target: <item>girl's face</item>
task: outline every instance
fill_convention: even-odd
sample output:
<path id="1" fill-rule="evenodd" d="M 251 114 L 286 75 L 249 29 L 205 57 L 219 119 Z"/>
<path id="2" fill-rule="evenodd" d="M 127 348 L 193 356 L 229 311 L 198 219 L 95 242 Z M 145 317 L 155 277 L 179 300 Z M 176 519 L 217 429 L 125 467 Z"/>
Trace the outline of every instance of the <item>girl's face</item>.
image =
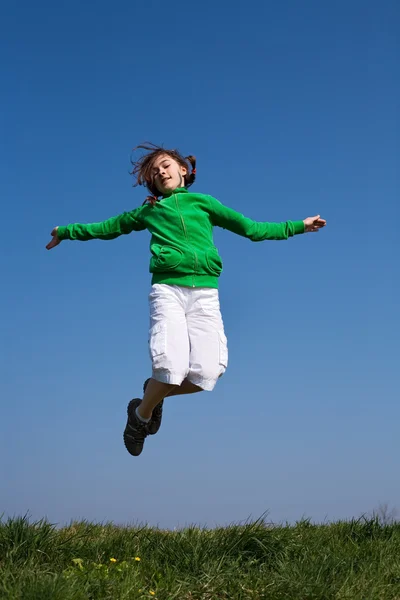
<path id="1" fill-rule="evenodd" d="M 184 178 L 187 174 L 187 169 L 179 165 L 174 159 L 167 155 L 161 155 L 154 161 L 152 169 L 152 176 L 156 187 L 161 194 L 165 194 L 174 190 L 180 187 L 183 187 L 185 183 Z"/>

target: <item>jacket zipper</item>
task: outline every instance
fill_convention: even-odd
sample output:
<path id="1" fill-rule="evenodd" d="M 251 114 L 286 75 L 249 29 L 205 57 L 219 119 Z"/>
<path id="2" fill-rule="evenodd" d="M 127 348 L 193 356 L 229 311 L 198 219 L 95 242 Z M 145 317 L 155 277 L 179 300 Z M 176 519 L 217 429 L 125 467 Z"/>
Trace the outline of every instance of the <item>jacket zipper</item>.
<path id="1" fill-rule="evenodd" d="M 181 221 L 186 239 L 189 242 L 185 223 L 183 217 L 181 213 L 177 194 L 174 194 L 177 208 Z M 193 249 L 195 260 L 195 273 L 197 268 L 198 262 L 197 255 L 195 251 Z M 195 274 L 193 276 L 193 282 L 192 287 L 195 287 Z"/>

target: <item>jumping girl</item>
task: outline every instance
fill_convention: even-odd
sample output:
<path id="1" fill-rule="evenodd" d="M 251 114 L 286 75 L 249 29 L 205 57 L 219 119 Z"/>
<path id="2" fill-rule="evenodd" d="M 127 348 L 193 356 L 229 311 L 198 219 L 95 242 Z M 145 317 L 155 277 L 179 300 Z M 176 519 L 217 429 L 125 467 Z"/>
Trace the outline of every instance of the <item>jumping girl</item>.
<path id="1" fill-rule="evenodd" d="M 327 224 L 319 215 L 298 221 L 288 221 L 280 223 L 256 222 L 225 206 L 212 196 L 188 191 L 196 176 L 196 161 L 194 156 L 183 157 L 177 150 L 168 150 L 152 144 L 137 146 L 145 151 L 142 157 L 133 163 L 132 175 L 136 177 L 136 185 L 144 185 L 150 193 L 141 207 L 99 223 L 70 225 L 55 227 L 51 233 L 52 239 L 46 247 L 49 251 L 64 240 L 113 239 L 121 235 L 147 229 L 152 235 L 150 244 L 152 283 L 149 299 L 150 311 L 149 345 L 152 364 L 152 377 L 145 382 L 143 399 L 132 399 L 128 406 L 128 418 L 124 433 L 124 443 L 129 453 L 137 457 L 142 451 L 145 439 L 148 435 L 157 433 L 161 425 L 163 402 L 167 396 L 213 390 L 219 377 L 225 372 L 228 362 L 227 342 L 220 310 L 218 291 L 218 279 L 222 271 L 222 261 L 213 242 L 213 226 L 219 226 L 253 241 L 283 240 L 298 234 L 317 231 Z"/>

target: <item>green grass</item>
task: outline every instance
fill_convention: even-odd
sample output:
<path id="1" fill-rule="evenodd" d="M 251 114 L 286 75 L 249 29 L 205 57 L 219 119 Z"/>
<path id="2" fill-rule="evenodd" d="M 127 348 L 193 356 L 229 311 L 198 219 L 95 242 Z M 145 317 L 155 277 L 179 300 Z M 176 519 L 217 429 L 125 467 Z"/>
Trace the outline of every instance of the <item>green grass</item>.
<path id="1" fill-rule="evenodd" d="M 400 599 L 400 523 L 382 524 L 377 518 L 320 525 L 315 525 L 306 520 L 291 526 L 273 526 L 259 522 L 210 530 L 193 527 L 172 532 L 146 527 L 121 527 L 80 522 L 58 530 L 46 521 L 31 523 L 26 517 L 0 521 L 0 599 L 43 600 L 125 599 L 232 600 L 250 599 L 293 600 L 373 600 Z"/>

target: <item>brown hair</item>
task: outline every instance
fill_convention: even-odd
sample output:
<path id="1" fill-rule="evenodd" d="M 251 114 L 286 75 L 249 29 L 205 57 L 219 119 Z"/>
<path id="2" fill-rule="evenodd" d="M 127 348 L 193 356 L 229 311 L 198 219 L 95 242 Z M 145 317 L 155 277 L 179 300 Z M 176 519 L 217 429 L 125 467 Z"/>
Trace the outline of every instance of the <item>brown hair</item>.
<path id="1" fill-rule="evenodd" d="M 187 174 L 185 177 L 185 187 L 189 187 L 194 183 L 196 176 L 196 158 L 191 155 L 185 157 L 177 150 L 169 150 L 148 142 L 134 148 L 133 152 L 139 149 L 143 149 L 146 153 L 142 155 L 137 161 L 130 160 L 133 168 L 130 174 L 137 178 L 133 186 L 144 185 L 149 190 L 152 195 L 147 197 L 144 203 L 148 202 L 154 205 L 161 194 L 154 183 L 154 178 L 152 174 L 152 168 L 155 160 L 162 155 L 167 155 L 177 162 L 180 166 L 187 169 Z M 190 173 L 189 163 L 192 169 Z"/>

